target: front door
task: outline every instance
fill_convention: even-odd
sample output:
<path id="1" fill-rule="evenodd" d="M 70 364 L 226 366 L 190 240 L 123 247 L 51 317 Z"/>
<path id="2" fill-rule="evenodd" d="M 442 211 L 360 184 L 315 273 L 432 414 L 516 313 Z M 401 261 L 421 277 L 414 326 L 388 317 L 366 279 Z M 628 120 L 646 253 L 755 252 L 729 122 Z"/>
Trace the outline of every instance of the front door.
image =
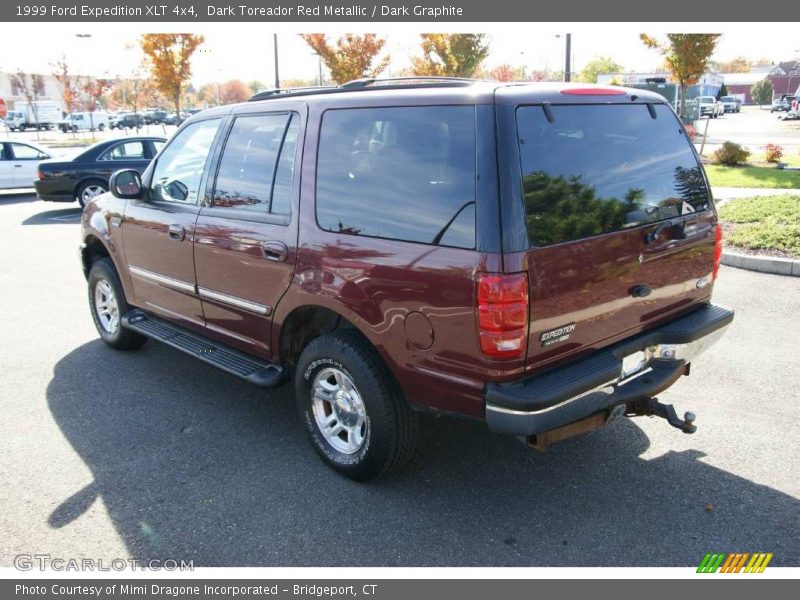
<path id="1" fill-rule="evenodd" d="M 128 201 L 122 226 L 125 254 L 134 289 L 133 304 L 171 319 L 199 327 L 204 323 L 202 309 L 196 290 L 192 244 L 195 233 L 195 223 L 200 209 L 199 200 L 210 152 L 222 120 L 215 118 L 189 124 L 174 137 L 158 158 L 151 175 L 144 183 L 147 189 L 144 199 Z"/>
<path id="2" fill-rule="evenodd" d="M 290 285 L 294 270 L 297 234 L 297 209 L 295 200 L 298 190 L 295 162 L 305 119 L 304 106 L 281 104 L 292 109 L 264 113 L 234 114 L 227 126 L 226 142 L 220 155 L 215 178 L 207 183 L 207 205 L 202 208 L 197 220 L 194 246 L 197 283 L 209 334 L 251 353 L 269 358 L 271 317 L 277 302 Z"/>
<path id="3" fill-rule="evenodd" d="M 11 162 L 13 168 L 12 172 L 13 180 L 13 187 L 20 188 L 28 188 L 33 187 L 37 174 L 38 165 L 40 161 L 50 157 L 38 149 L 27 144 L 15 142 L 8 143 L 13 160 Z"/>

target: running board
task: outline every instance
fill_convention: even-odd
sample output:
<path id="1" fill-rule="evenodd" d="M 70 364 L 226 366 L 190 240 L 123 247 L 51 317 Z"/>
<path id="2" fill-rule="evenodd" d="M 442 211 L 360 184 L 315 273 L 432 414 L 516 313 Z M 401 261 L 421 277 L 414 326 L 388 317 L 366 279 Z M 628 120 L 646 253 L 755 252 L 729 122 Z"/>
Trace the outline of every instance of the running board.
<path id="1" fill-rule="evenodd" d="M 280 366 L 246 354 L 221 343 L 138 309 L 134 309 L 123 316 L 122 321 L 124 326 L 145 336 L 164 343 L 197 358 L 226 372 L 261 387 L 273 388 L 284 382 L 284 371 Z"/>

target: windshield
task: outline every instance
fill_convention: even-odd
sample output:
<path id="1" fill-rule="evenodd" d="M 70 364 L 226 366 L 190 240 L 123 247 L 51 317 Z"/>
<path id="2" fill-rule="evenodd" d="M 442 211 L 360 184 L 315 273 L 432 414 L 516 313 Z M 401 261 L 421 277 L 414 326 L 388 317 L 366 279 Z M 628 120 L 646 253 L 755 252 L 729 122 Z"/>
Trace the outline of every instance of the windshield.
<path id="1" fill-rule="evenodd" d="M 550 107 L 551 123 L 541 106 L 522 106 L 517 109 L 518 132 L 526 221 L 530 243 L 535 246 L 565 242 L 683 215 L 708 208 L 710 197 L 704 176 L 690 143 L 674 113 L 665 105 L 651 105 L 652 115 L 646 104 L 623 105 L 555 105 Z"/>

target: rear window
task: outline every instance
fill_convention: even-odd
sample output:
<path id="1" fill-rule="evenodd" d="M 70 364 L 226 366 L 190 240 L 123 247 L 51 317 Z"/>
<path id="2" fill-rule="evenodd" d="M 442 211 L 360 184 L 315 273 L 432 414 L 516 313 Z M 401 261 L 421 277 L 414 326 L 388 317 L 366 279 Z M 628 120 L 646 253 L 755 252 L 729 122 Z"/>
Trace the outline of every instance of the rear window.
<path id="1" fill-rule="evenodd" d="M 632 227 L 707 209 L 709 205 L 709 194 L 701 168 L 675 115 L 665 105 L 653 105 L 655 120 L 645 104 L 627 105 L 551 105 L 553 122 L 549 122 L 541 106 L 524 106 L 517 109 L 518 133 L 527 231 L 531 245 L 540 246 L 566 242 Z"/>
<path id="2" fill-rule="evenodd" d="M 364 108 L 326 111 L 321 128 L 317 170 L 316 206 L 318 223 L 326 231 L 464 248 L 475 248 L 475 203 L 476 169 L 475 113 L 474 106 L 425 106 L 420 107 Z"/>

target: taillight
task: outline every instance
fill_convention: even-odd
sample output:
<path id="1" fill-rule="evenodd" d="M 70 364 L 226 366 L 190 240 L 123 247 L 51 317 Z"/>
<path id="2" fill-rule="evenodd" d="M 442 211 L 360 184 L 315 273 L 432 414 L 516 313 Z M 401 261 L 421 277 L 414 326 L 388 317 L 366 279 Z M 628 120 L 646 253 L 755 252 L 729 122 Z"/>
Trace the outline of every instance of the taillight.
<path id="1" fill-rule="evenodd" d="M 477 287 L 478 329 L 481 349 L 486 357 L 508 359 L 520 358 L 525 355 L 528 326 L 528 279 L 526 273 L 503 274 L 491 274 L 483 273 L 478 275 Z"/>
<path id="2" fill-rule="evenodd" d="M 45 175 L 43 171 L 40 168 L 37 172 L 38 179 L 41 180 L 45 179 Z"/>
<path id="3" fill-rule="evenodd" d="M 715 225 L 714 231 L 715 237 L 714 260 L 712 274 L 712 281 L 716 280 L 718 274 L 723 248 L 723 234 L 721 225 L 719 223 Z"/>

